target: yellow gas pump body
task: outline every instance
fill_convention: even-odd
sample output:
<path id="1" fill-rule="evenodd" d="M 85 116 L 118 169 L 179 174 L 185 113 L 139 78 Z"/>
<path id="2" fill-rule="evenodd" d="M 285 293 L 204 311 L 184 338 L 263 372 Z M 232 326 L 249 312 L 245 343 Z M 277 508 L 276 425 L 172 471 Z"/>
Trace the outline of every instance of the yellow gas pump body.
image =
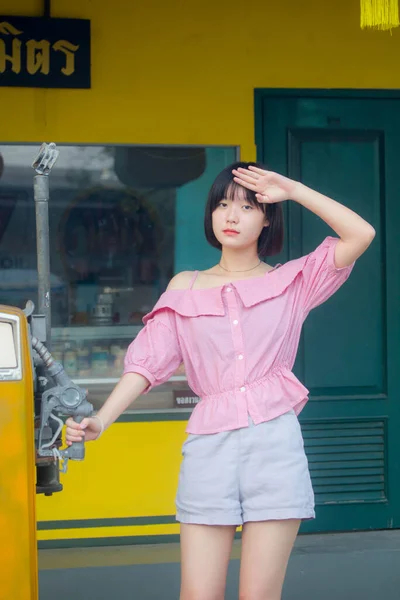
<path id="1" fill-rule="evenodd" d="M 0 305 L 0 600 L 38 600 L 38 576 L 35 507 L 35 468 L 33 375 L 27 321 L 22 310 Z"/>

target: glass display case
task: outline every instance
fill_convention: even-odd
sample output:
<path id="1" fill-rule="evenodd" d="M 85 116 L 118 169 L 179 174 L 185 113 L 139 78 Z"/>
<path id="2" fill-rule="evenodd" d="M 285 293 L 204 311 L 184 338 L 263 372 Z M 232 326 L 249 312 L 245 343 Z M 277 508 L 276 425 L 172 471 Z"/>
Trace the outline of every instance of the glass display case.
<path id="1" fill-rule="evenodd" d="M 215 176 L 238 156 L 235 147 L 70 146 L 60 146 L 60 155 L 50 179 L 49 222 L 50 226 L 52 322 L 52 352 L 64 365 L 72 378 L 89 389 L 91 400 L 98 409 L 121 376 L 126 349 L 143 326 L 142 317 L 150 311 L 174 274 L 182 270 L 205 269 L 219 260 L 218 252 L 205 241 L 203 220 L 208 191 Z M 28 299 L 36 300 L 37 290 L 35 219 L 33 192 L 33 170 L 29 167 L 38 148 L 27 145 L 0 146 L 3 170 L 0 176 L 0 303 L 23 307 Z M 129 409 L 143 411 L 190 410 L 198 400 L 189 389 L 183 364 L 169 381 L 139 398 Z"/>
<path id="2" fill-rule="evenodd" d="M 123 370 L 123 364 L 127 347 L 141 329 L 140 325 L 124 326 L 119 325 L 109 326 L 99 325 L 91 327 L 84 326 L 78 327 L 52 328 L 52 355 L 59 361 L 63 363 L 70 376 L 80 385 L 90 390 L 91 400 L 98 409 L 118 381 Z M 130 410 L 160 410 L 182 409 L 187 410 L 193 407 L 196 400 L 192 393 L 193 400 L 189 403 L 182 402 L 178 392 L 186 399 L 189 391 L 183 364 L 166 384 L 153 389 L 148 395 L 144 395 L 135 401 Z"/>

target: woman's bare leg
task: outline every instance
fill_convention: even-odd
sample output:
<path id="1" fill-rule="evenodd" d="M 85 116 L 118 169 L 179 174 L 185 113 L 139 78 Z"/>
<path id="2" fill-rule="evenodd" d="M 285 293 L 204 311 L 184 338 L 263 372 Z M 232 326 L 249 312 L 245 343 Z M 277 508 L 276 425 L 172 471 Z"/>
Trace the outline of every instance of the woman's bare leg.
<path id="1" fill-rule="evenodd" d="M 277 521 L 253 522 L 245 523 L 243 527 L 239 596 L 240 600 L 280 600 L 283 584 L 288 562 L 300 525 L 301 520 L 275 520 Z"/>
<path id="2" fill-rule="evenodd" d="M 180 600 L 224 600 L 227 572 L 236 526 L 213 526 L 189 524 L 181 524 L 181 591 Z"/>

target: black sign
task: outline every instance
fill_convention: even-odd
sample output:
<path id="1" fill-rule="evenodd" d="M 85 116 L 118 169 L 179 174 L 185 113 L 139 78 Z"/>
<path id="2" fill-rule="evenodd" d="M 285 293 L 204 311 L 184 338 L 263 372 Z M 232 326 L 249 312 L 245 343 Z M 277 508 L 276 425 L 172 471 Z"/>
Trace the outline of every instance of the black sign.
<path id="1" fill-rule="evenodd" d="M 177 408 L 193 408 L 199 403 L 200 399 L 198 396 L 196 396 L 192 390 L 188 388 L 188 389 L 176 391 L 178 390 L 173 390 L 174 402 L 174 406 Z"/>
<path id="2" fill-rule="evenodd" d="M 40 18 L 0 16 L 0 86 L 38 87 L 55 88 L 90 88 L 90 21 L 77 19 Z"/>

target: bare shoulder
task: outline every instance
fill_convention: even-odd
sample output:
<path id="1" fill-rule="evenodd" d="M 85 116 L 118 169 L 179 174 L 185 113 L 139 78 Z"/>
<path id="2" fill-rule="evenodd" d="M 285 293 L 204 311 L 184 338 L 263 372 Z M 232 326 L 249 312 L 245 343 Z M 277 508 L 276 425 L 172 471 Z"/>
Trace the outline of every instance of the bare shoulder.
<path id="1" fill-rule="evenodd" d="M 187 289 L 189 286 L 194 273 L 193 271 L 184 271 L 175 275 L 170 281 L 167 287 L 167 290 L 176 289 Z"/>

